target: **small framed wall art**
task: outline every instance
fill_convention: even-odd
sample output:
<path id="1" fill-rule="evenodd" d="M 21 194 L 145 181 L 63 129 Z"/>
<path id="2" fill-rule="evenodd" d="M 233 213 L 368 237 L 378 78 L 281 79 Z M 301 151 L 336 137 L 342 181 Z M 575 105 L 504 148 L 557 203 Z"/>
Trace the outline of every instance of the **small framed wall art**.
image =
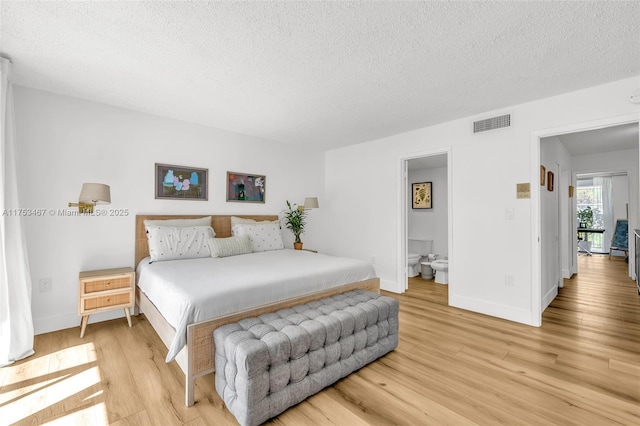
<path id="1" fill-rule="evenodd" d="M 422 182 L 418 183 L 412 183 L 412 209 L 432 209 L 432 182 Z"/>
<path id="2" fill-rule="evenodd" d="M 227 172 L 227 201 L 238 202 L 261 203 L 265 203 L 266 189 L 266 176 L 262 175 L 241 173 L 231 172 Z"/>
<path id="3" fill-rule="evenodd" d="M 547 187 L 548 191 L 554 191 L 554 174 L 552 171 L 548 171 L 547 174 Z"/>
<path id="4" fill-rule="evenodd" d="M 155 163 L 155 199 L 200 200 L 208 200 L 208 169 Z"/>

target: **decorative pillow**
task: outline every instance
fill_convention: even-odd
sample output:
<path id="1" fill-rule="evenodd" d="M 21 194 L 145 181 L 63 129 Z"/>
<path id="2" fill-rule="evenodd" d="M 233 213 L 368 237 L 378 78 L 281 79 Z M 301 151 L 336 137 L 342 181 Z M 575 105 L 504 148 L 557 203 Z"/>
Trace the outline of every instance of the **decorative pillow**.
<path id="1" fill-rule="evenodd" d="M 209 238 L 214 237 L 214 232 L 211 226 L 193 226 L 187 227 L 165 226 L 153 226 L 147 226 L 147 234 L 151 261 L 164 261 L 182 259 L 203 258 L 211 255 L 208 243 Z"/>
<path id="2" fill-rule="evenodd" d="M 239 237 L 217 238 L 209 238 L 209 247 L 213 258 L 232 256 L 250 253 L 252 252 L 252 246 L 249 237 L 247 235 Z"/>
<path id="3" fill-rule="evenodd" d="M 253 219 L 248 218 L 244 218 L 233 216 L 231 216 L 231 222 L 232 230 L 235 225 L 242 224 L 268 224 L 272 223 L 280 225 L 279 224 L 279 220 L 267 221 L 257 221 Z"/>
<path id="4" fill-rule="evenodd" d="M 199 218 L 193 219 L 177 219 L 155 220 L 148 219 L 144 220 L 144 224 L 148 231 L 148 226 L 165 226 L 178 227 L 201 226 L 211 226 L 211 222 L 212 218 L 210 215 L 206 217 Z"/>
<path id="5" fill-rule="evenodd" d="M 257 252 L 283 249 L 284 246 L 279 225 L 274 223 L 263 224 L 259 222 L 256 224 L 237 224 L 232 229 L 234 236 L 248 236 L 251 242 L 252 251 Z"/>

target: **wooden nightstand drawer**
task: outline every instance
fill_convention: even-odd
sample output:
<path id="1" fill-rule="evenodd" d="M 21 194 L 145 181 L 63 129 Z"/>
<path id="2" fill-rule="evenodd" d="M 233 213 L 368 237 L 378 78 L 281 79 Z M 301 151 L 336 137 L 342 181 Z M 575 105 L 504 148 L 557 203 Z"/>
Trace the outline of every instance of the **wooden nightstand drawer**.
<path id="1" fill-rule="evenodd" d="M 117 277 L 109 279 L 100 280 L 92 281 L 88 281 L 84 282 L 84 293 L 86 294 L 108 290 L 131 287 L 131 279 L 130 275 L 125 277 Z"/>
<path id="2" fill-rule="evenodd" d="M 80 337 L 83 337 L 90 314 L 107 311 L 118 308 L 124 309 L 129 326 L 131 325 L 130 307 L 134 306 L 135 272 L 131 267 L 121 268 L 80 272 L 79 279 L 78 314 L 82 316 Z"/>
<path id="3" fill-rule="evenodd" d="M 109 307 L 118 307 L 133 306 L 132 294 L 134 293 L 130 292 L 124 293 L 117 293 L 109 296 L 93 297 L 83 298 L 84 305 L 84 311 L 93 310 Z"/>

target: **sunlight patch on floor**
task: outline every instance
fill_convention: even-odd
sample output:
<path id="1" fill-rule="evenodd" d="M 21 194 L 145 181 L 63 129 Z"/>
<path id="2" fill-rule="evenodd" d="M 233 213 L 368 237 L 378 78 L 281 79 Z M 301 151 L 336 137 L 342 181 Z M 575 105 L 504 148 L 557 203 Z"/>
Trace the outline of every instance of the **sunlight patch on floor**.
<path id="1" fill-rule="evenodd" d="M 88 388 L 101 382 L 101 378 L 99 368 L 95 366 L 81 372 L 71 375 L 64 380 L 50 387 L 48 393 L 47 393 L 46 406 L 50 406 L 60 402 Z"/>
<path id="2" fill-rule="evenodd" d="M 106 407 L 102 401 L 103 391 L 100 387 L 102 381 L 98 365 L 90 366 L 97 361 L 93 343 L 87 343 L 58 351 L 44 356 L 26 360 L 15 365 L 6 367 L 5 379 L 0 391 L 0 417 L 3 423 L 11 424 L 43 411 L 61 412 L 53 424 L 87 424 L 80 420 L 91 417 L 91 424 L 108 423 Z M 64 402 L 76 395 L 87 402 L 87 406 L 68 414 L 64 413 Z M 89 393 L 83 399 L 82 393 Z"/>
<path id="3" fill-rule="evenodd" d="M 58 425 L 105 425 L 109 424 L 107 409 L 104 402 L 101 402 L 70 413 L 51 421 L 43 423 L 43 425 L 51 426 Z"/>

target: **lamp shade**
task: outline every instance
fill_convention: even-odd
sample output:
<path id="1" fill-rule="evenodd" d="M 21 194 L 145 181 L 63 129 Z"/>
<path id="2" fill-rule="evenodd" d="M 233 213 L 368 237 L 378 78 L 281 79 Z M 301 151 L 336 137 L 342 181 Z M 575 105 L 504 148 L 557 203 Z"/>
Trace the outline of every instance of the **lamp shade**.
<path id="1" fill-rule="evenodd" d="M 310 209 L 319 208 L 318 199 L 317 197 L 306 197 L 304 203 L 304 208 L 306 209 Z"/>
<path id="2" fill-rule="evenodd" d="M 110 188 L 108 185 L 96 183 L 84 183 L 79 197 L 79 202 L 83 203 L 104 204 L 110 204 Z"/>

